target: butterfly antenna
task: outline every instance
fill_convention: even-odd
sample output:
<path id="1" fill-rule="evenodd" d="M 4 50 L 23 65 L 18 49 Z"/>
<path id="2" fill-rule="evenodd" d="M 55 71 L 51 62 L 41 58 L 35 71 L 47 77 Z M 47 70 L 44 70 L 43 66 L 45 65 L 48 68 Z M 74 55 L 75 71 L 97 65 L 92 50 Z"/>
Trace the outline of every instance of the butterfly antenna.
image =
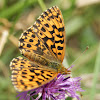
<path id="1" fill-rule="evenodd" d="M 71 65 L 72 67 L 73 63 L 74 63 L 86 52 L 89 48 L 89 46 L 86 47 L 86 48 L 80 55 Z"/>

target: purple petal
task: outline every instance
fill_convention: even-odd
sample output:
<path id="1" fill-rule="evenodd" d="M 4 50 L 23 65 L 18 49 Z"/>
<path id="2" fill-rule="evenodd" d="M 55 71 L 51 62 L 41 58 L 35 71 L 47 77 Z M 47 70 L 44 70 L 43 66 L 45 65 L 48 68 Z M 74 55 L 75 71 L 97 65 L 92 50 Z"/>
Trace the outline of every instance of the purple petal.
<path id="1" fill-rule="evenodd" d="M 85 90 L 82 90 L 80 86 L 80 82 L 81 78 L 79 77 L 73 78 L 67 75 L 68 76 L 64 75 L 58 74 L 57 79 L 56 78 L 50 82 L 46 84 L 45 85 L 35 89 L 30 90 L 30 92 L 28 91 L 23 92 L 18 94 L 17 97 L 20 97 L 19 100 L 25 99 L 23 100 L 30 100 L 31 97 L 32 100 L 39 100 L 42 96 L 42 100 L 46 100 L 47 97 L 49 100 L 53 99 L 51 100 L 61 100 L 61 99 L 65 100 L 67 95 L 67 97 L 77 98 L 77 100 L 80 100 L 80 95 L 77 94 L 77 90 L 78 92 L 82 92 Z M 36 99 L 33 98 L 34 95 L 38 95 L 37 94 L 39 95 L 36 97 Z"/>

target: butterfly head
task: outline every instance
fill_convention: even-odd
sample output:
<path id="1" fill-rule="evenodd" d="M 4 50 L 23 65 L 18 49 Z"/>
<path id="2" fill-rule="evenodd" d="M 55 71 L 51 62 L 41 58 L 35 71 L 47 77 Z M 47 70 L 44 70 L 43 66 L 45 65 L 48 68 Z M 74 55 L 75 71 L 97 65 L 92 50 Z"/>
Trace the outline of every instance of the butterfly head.
<path id="1" fill-rule="evenodd" d="M 62 65 L 61 69 L 59 70 L 61 74 L 65 74 L 64 75 L 66 74 L 70 74 L 72 72 L 66 68 Z"/>

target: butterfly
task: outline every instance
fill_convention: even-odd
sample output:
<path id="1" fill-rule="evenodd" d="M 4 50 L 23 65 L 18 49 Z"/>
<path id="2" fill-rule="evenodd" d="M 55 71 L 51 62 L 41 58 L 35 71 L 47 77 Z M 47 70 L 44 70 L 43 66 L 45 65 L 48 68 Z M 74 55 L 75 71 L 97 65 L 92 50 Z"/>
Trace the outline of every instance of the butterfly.
<path id="1" fill-rule="evenodd" d="M 60 10 L 57 6 L 53 6 L 42 13 L 32 26 L 22 33 L 21 37 L 19 39 L 19 49 L 21 53 L 24 57 L 18 57 L 13 59 L 10 64 L 10 68 L 12 72 L 11 77 L 11 79 L 12 83 L 17 91 L 25 91 L 37 88 L 49 82 L 55 78 L 56 76 L 57 78 L 58 73 L 64 74 L 68 74 L 68 71 L 62 64 L 64 58 L 65 52 L 65 42 L 66 44 L 65 37 L 65 30 L 64 21 Z"/>

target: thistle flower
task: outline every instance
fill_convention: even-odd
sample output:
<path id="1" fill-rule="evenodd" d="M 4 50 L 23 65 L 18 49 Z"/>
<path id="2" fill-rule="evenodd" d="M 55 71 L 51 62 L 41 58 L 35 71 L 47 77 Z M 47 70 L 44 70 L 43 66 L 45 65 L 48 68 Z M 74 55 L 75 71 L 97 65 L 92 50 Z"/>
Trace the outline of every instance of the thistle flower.
<path id="1" fill-rule="evenodd" d="M 68 97 L 77 98 L 77 100 L 80 100 L 80 95 L 77 94 L 77 92 L 82 92 L 85 90 L 82 90 L 80 86 L 80 82 L 81 78 L 80 77 L 72 78 L 72 77 L 60 74 L 59 73 L 56 80 L 56 78 L 54 79 L 50 82 L 38 88 L 27 91 L 25 91 L 21 93 L 18 94 L 17 97 L 20 97 L 19 100 L 30 100 L 30 98 L 33 100 L 40 100 L 38 99 L 42 98 L 42 100 L 47 100 L 45 99 L 52 100 L 62 100 L 60 99 L 64 100 Z M 36 98 L 33 97 L 37 96 L 36 97 Z"/>

